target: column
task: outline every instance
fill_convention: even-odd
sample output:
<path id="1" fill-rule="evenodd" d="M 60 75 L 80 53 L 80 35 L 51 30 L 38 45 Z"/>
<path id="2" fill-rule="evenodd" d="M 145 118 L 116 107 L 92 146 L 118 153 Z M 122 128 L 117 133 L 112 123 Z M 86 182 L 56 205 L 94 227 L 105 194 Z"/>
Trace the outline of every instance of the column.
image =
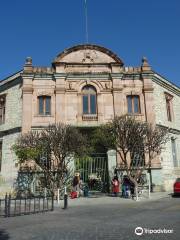
<path id="1" fill-rule="evenodd" d="M 117 165 L 116 152 L 115 150 L 110 150 L 107 152 L 108 160 L 108 169 L 110 181 L 113 177 L 114 175 L 114 169 L 115 169 Z"/>

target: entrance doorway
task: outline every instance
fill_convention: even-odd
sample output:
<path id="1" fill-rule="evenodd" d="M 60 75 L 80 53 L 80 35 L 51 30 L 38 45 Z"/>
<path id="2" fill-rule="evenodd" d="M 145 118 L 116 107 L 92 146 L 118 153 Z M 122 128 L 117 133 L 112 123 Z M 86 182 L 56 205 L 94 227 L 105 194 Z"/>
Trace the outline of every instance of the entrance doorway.
<path id="1" fill-rule="evenodd" d="M 109 183 L 108 168 L 107 155 L 104 153 L 95 153 L 97 154 L 93 154 L 90 156 L 78 159 L 75 159 L 75 171 L 79 172 L 80 174 L 80 176 L 84 184 L 88 185 L 89 190 L 91 191 L 108 192 L 109 187 Z"/>

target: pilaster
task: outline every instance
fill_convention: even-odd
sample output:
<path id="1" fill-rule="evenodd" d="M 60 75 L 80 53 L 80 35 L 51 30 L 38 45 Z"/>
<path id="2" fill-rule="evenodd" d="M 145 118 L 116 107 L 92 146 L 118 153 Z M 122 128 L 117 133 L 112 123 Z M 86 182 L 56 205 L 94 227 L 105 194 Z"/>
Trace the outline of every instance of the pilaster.
<path id="1" fill-rule="evenodd" d="M 98 109 L 97 110 L 98 116 L 98 120 L 101 124 L 103 121 L 103 114 L 104 116 L 103 111 L 103 97 L 101 93 L 98 93 L 97 96 L 97 103 Z"/>
<path id="2" fill-rule="evenodd" d="M 27 57 L 29 58 L 26 58 L 26 62 L 24 66 L 24 69 L 22 75 L 23 80 L 22 93 L 23 102 L 22 113 L 22 132 L 24 133 L 30 131 L 32 123 L 32 102 L 33 84 L 33 76 L 34 78 L 33 70 L 32 61 L 31 57 Z"/>
<path id="3" fill-rule="evenodd" d="M 65 76 L 59 77 L 61 76 L 54 75 L 56 81 L 55 94 L 56 98 L 55 103 L 55 119 L 56 123 L 61 122 L 65 122 Z"/>
<path id="4" fill-rule="evenodd" d="M 113 85 L 113 97 L 114 103 L 113 101 L 114 109 L 114 116 L 118 116 L 123 115 L 123 108 L 124 104 L 123 99 L 123 85 L 121 79 L 122 81 L 122 78 L 123 74 L 121 75 L 117 78 L 113 77 L 112 79 Z"/>
<path id="5" fill-rule="evenodd" d="M 152 76 L 153 76 L 151 68 L 146 58 L 145 57 L 142 59 L 142 63 L 141 70 L 142 71 L 141 75 L 143 82 L 143 89 L 144 97 L 145 111 L 146 121 L 150 123 L 155 124 L 155 117 L 154 100 L 153 93 L 154 89 L 152 80 Z"/>

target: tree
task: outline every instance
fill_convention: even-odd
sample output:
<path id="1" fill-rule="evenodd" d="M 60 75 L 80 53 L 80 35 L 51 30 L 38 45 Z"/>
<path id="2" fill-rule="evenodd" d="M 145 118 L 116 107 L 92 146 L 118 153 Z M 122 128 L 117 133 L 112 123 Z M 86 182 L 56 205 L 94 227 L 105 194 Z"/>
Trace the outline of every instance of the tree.
<path id="1" fill-rule="evenodd" d="M 168 128 L 155 126 L 149 125 L 147 129 L 147 136 L 145 146 L 145 151 L 147 155 L 148 159 L 146 168 L 147 168 L 150 174 L 150 182 L 151 192 L 153 192 L 152 178 L 151 171 L 151 167 L 153 159 L 154 159 L 160 155 L 162 151 L 165 147 L 165 145 L 169 140 L 169 132 Z"/>
<path id="2" fill-rule="evenodd" d="M 169 138 L 168 133 L 168 129 L 157 127 L 159 126 L 153 126 L 145 122 L 136 121 L 134 117 L 129 116 L 125 115 L 126 116 L 116 117 L 110 122 L 102 126 L 97 130 L 96 134 L 96 142 L 100 141 L 105 146 L 110 149 L 115 149 L 118 153 L 120 157 L 121 161 L 119 168 L 122 170 L 124 170 L 129 178 L 134 184 L 137 187 L 139 179 L 145 169 L 150 169 L 152 162 L 152 160 L 156 158 L 161 152 Z"/>
<path id="3" fill-rule="evenodd" d="M 42 188 L 47 188 L 52 194 L 58 188 L 62 189 L 68 180 L 70 176 L 70 170 L 67 168 L 72 158 L 76 156 L 81 156 L 86 153 L 86 144 L 87 142 L 85 136 L 82 136 L 76 127 L 60 123 L 51 125 L 39 132 L 35 131 L 32 131 L 22 135 L 17 141 L 13 148 L 18 158 L 19 164 L 20 162 L 21 170 L 25 169 L 29 172 L 34 172 L 38 173 L 43 176 L 40 180 Z"/>

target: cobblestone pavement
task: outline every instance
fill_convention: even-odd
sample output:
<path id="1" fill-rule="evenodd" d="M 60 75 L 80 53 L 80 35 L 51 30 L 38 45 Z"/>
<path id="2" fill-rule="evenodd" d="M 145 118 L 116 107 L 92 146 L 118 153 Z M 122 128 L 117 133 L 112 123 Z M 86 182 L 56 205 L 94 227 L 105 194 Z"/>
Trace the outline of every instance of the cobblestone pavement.
<path id="1" fill-rule="evenodd" d="M 118 239 L 127 240 L 142 239 L 142 236 L 137 236 L 134 232 L 136 227 L 142 227 L 144 231 L 159 229 L 159 231 L 164 229 L 173 230 L 173 233 L 150 233 L 152 234 L 143 233 L 143 239 L 152 239 L 175 240 L 179 239 L 180 234 L 180 230 L 179 226 L 180 222 L 180 198 L 173 198 L 167 195 L 163 197 L 154 197 L 154 200 L 140 201 L 136 202 L 129 199 L 124 199 L 109 197 L 104 197 L 85 199 L 77 199 L 69 201 L 69 206 L 67 210 L 62 210 L 62 203 L 58 206 L 55 207 L 55 211 L 51 212 L 25 216 L 6 218 L 0 218 L 0 239 L 9 240 L 83 240 L 96 240 L 106 239 L 111 240 Z"/>

